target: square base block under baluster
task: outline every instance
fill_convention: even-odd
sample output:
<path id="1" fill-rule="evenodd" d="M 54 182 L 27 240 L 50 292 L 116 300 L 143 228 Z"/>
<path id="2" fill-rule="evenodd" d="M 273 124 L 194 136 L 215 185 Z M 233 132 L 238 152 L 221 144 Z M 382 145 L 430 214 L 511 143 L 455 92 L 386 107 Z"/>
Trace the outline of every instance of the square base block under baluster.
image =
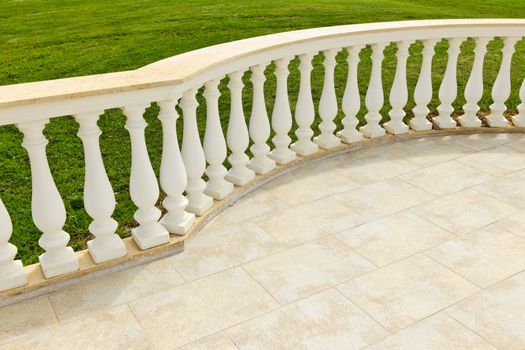
<path id="1" fill-rule="evenodd" d="M 220 186 L 218 186 L 211 188 L 210 189 L 209 183 L 208 181 L 208 185 L 204 191 L 204 195 L 205 194 L 212 197 L 217 200 L 220 200 L 224 198 L 229 194 L 233 192 L 235 186 L 231 183 L 226 181 L 223 181 Z"/>
<path id="2" fill-rule="evenodd" d="M 170 233 L 180 235 L 184 235 L 191 227 L 195 221 L 195 214 L 185 212 L 183 219 L 176 223 L 169 222 L 168 214 L 164 215 L 160 222 L 168 231 Z"/>
<path id="3" fill-rule="evenodd" d="M 132 229 L 132 236 L 134 241 L 141 250 L 144 250 L 161 245 L 166 244 L 170 242 L 169 232 L 159 223 L 158 223 L 161 228 L 156 228 L 152 231 L 157 231 L 150 235 L 144 235 L 139 233 L 142 228 L 140 227 Z"/>
<path id="4" fill-rule="evenodd" d="M 359 132 L 356 129 L 354 133 L 349 131 L 345 132 L 344 130 L 336 133 L 337 136 L 345 143 L 349 144 L 354 142 L 358 142 L 362 140 L 364 136 Z"/>
<path id="5" fill-rule="evenodd" d="M 444 117 L 444 118 L 437 116 L 439 117 L 432 118 L 432 120 L 436 126 L 440 129 L 454 129 L 458 126 L 457 125 L 456 121 L 449 117 Z"/>
<path id="6" fill-rule="evenodd" d="M 236 169 L 231 168 L 227 174 L 224 179 L 231 183 L 232 183 L 237 186 L 243 186 L 254 179 L 255 179 L 255 172 L 245 167 L 243 171 Z"/>
<path id="7" fill-rule="evenodd" d="M 115 259 L 126 255 L 126 250 L 125 245 L 121 238 L 115 234 L 108 240 L 105 239 L 97 241 L 97 238 L 88 242 L 87 244 L 90 255 L 94 262 L 97 264 Z"/>
<path id="8" fill-rule="evenodd" d="M 274 148 L 274 151 L 270 152 L 268 156 L 275 161 L 276 161 L 277 164 L 282 165 L 286 164 L 296 159 L 296 153 L 291 150 L 287 149 L 286 150 L 280 149 L 282 150 L 275 150 Z"/>
<path id="9" fill-rule="evenodd" d="M 374 127 L 370 127 L 369 125 L 365 125 L 365 126 L 360 128 L 359 130 L 365 137 L 370 138 L 375 138 L 385 136 L 386 132 L 382 127 L 378 126 Z"/>
<path id="10" fill-rule="evenodd" d="M 12 262 L 13 264 L 12 270 L 4 276 L 0 277 L 0 291 L 3 291 L 23 286 L 27 284 L 27 279 L 23 267 L 21 260 L 16 260 Z"/>
<path id="11" fill-rule="evenodd" d="M 325 135 L 321 135 L 317 137 L 314 137 L 313 141 L 320 147 L 324 149 L 328 149 L 333 148 L 339 146 L 341 142 L 340 139 L 333 135 L 331 135 L 328 137 L 323 136 Z"/>
<path id="12" fill-rule="evenodd" d="M 203 195 L 199 201 L 195 202 L 190 200 L 188 206 L 186 207 L 186 211 L 194 214 L 197 216 L 201 216 L 205 213 L 213 206 L 214 200 L 213 198 L 206 195 Z"/>
<path id="13" fill-rule="evenodd" d="M 66 253 L 65 251 L 58 262 L 55 258 L 50 258 L 49 253 L 45 253 L 39 256 L 40 265 L 43 272 L 45 278 L 49 278 L 75 271 L 79 269 L 79 264 L 76 255 L 71 247 L 66 247 Z"/>
<path id="14" fill-rule="evenodd" d="M 267 158 L 263 161 L 253 162 L 253 161 L 248 164 L 247 167 L 255 172 L 255 173 L 260 175 L 268 173 L 276 167 L 276 162 L 269 158 Z"/>
<path id="15" fill-rule="evenodd" d="M 486 118 L 487 124 L 491 127 L 496 127 L 505 128 L 509 126 L 509 121 L 504 117 L 500 116 L 496 116 L 488 115 Z"/>
<path id="16" fill-rule="evenodd" d="M 307 156 L 315 153 L 319 151 L 319 146 L 316 144 L 312 142 L 306 143 L 301 143 L 297 142 L 290 145 L 290 149 L 300 156 Z"/>

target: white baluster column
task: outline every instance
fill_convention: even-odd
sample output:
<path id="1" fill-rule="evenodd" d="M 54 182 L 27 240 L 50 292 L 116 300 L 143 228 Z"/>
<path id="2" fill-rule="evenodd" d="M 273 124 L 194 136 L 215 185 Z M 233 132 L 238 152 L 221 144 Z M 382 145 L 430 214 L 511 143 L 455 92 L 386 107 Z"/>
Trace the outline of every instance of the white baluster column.
<path id="1" fill-rule="evenodd" d="M 186 210 L 198 216 L 203 215 L 213 204 L 213 198 L 205 194 L 206 184 L 202 177 L 205 171 L 206 164 L 204 152 L 201 143 L 198 129 L 196 111 L 198 104 L 195 96 L 197 92 L 195 88 L 184 93 L 180 105 L 183 112 L 184 129 L 183 131 L 182 156 L 186 170 L 187 178 L 186 196 L 189 202 Z"/>
<path id="2" fill-rule="evenodd" d="M 474 50 L 475 57 L 471 72 L 465 88 L 464 94 L 466 102 L 467 103 L 463 106 L 464 114 L 458 118 L 460 123 L 464 127 L 481 127 L 481 120 L 476 116 L 479 109 L 478 103 L 482 97 L 483 93 L 483 68 L 484 58 L 487 51 L 487 44 L 493 38 L 485 37 L 478 37 L 480 38 L 475 38 L 476 46 Z"/>
<path id="3" fill-rule="evenodd" d="M 285 164 L 295 159 L 296 157 L 296 153 L 288 148 L 291 140 L 288 134 L 292 126 L 292 116 L 289 104 L 288 93 L 287 80 L 289 72 L 288 69 L 288 65 L 291 60 L 291 57 L 287 57 L 275 61 L 276 67 L 275 73 L 276 77 L 276 95 L 272 115 L 272 127 L 275 133 L 275 135 L 272 140 L 275 146 L 275 148 L 270 152 L 269 156 L 279 164 Z"/>
<path id="4" fill-rule="evenodd" d="M 521 103 L 517 106 L 518 111 L 518 115 L 512 116 L 512 121 L 515 126 L 520 127 L 525 127 L 525 78 L 522 83 L 519 91 L 519 95 Z"/>
<path id="5" fill-rule="evenodd" d="M 417 131 L 429 130 L 432 129 L 432 123 L 427 118 L 429 111 L 428 105 L 431 101 L 433 92 L 432 85 L 432 60 L 435 52 L 434 48 L 438 40 L 434 39 L 423 40 L 424 47 L 422 52 L 423 58 L 420 74 L 414 91 L 414 98 L 416 105 L 413 110 L 414 116 L 409 123 L 410 128 Z"/>
<path id="6" fill-rule="evenodd" d="M 511 90 L 511 80 L 510 76 L 512 56 L 515 51 L 514 45 L 522 38 L 518 37 L 506 37 L 504 40 L 504 46 L 502 50 L 503 56 L 499 71 L 492 89 L 492 96 L 494 103 L 490 105 L 491 112 L 487 117 L 487 122 L 490 127 L 507 127 L 509 123 L 503 114 L 506 110 L 505 102 L 509 98 Z"/>
<path id="7" fill-rule="evenodd" d="M 131 164 L 130 187 L 130 196 L 134 203 L 138 208 L 134 216 L 135 220 L 140 224 L 137 228 L 132 229 L 132 237 L 139 248 L 142 250 L 170 242 L 169 234 L 165 227 L 159 223 L 161 212 L 155 205 L 159 197 L 159 189 L 158 182 L 150 161 L 147 149 L 144 131 L 147 125 L 143 117 L 143 113 L 149 105 L 143 104 L 123 107 L 123 111 L 127 118 L 125 126 L 129 133 L 131 142 Z"/>
<path id="8" fill-rule="evenodd" d="M 342 109 L 345 115 L 342 122 L 344 129 L 337 134 L 343 142 L 348 143 L 356 142 L 362 140 L 363 136 L 364 135 L 357 131 L 357 126 L 359 122 L 356 116 L 360 109 L 361 105 L 359 88 L 358 83 L 358 65 L 360 60 L 359 55 L 364 45 L 358 45 L 351 47 L 347 47 L 348 55 L 347 59 L 348 67 L 348 72 L 347 81 L 342 101 Z"/>
<path id="9" fill-rule="evenodd" d="M 20 260 L 14 260 L 17 252 L 17 248 L 9 242 L 12 232 L 12 225 L 10 217 L 1 199 L 0 200 L 0 291 L 4 291 L 10 289 L 22 286 L 28 283 L 22 264 Z"/>
<path id="10" fill-rule="evenodd" d="M 335 90 L 334 75 L 334 71 L 336 64 L 336 57 L 338 50 L 333 49 L 323 51 L 324 59 L 324 78 L 323 87 L 319 104 L 319 114 L 322 120 L 319 126 L 321 133 L 320 135 L 314 138 L 314 142 L 324 149 L 332 148 L 340 144 L 340 139 L 335 136 L 334 133 L 336 126 L 333 120 L 337 116 L 338 108 L 338 104 Z"/>
<path id="11" fill-rule="evenodd" d="M 242 79 L 244 71 L 237 71 L 228 75 L 230 80 L 228 86 L 230 90 L 231 96 L 230 116 L 228 125 L 227 136 L 227 143 L 231 153 L 228 159 L 231 165 L 231 167 L 226 176 L 226 180 L 238 186 L 242 186 L 255 178 L 255 172 L 247 167 L 249 159 L 245 152 L 249 144 L 249 134 L 244 115 L 242 100 L 242 95 L 243 83 Z"/>
<path id="12" fill-rule="evenodd" d="M 389 111 L 390 121 L 383 125 L 388 132 L 392 134 L 400 134 L 408 132 L 408 127 L 403 120 L 406 114 L 404 108 L 408 100 L 408 93 L 406 71 L 407 60 L 409 56 L 409 51 L 410 45 L 414 42 L 406 41 L 402 42 L 397 42 L 397 51 L 396 55 L 397 59 L 396 67 L 396 71 L 393 84 L 391 88 L 389 100 L 392 107 L 393 108 Z"/>
<path id="13" fill-rule="evenodd" d="M 372 68 L 370 80 L 365 100 L 365 104 L 368 111 L 365 116 L 367 124 L 359 129 L 366 137 L 371 138 L 379 137 L 385 135 L 385 131 L 379 124 L 382 118 L 380 112 L 384 102 L 382 79 L 382 63 L 384 56 L 383 51 L 387 44 L 385 43 L 377 43 L 372 45 Z"/>
<path id="14" fill-rule="evenodd" d="M 448 58 L 446 70 L 439 90 L 439 98 L 441 103 L 438 107 L 439 115 L 431 120 L 441 129 L 455 128 L 457 124 L 455 120 L 450 117 L 454 111 L 452 104 L 456 98 L 457 94 L 457 62 L 460 51 L 460 45 L 466 38 L 449 38 Z"/>
<path id="15" fill-rule="evenodd" d="M 204 193 L 218 200 L 222 199 L 233 191 L 234 187 L 233 184 L 225 180 L 225 176 L 227 171 L 223 164 L 227 154 L 226 144 L 222 128 L 220 119 L 218 102 L 220 94 L 218 87 L 220 79 L 210 81 L 205 84 L 204 96 L 206 100 L 206 126 L 203 146 L 205 154 L 206 160 L 209 164 L 205 172 L 208 178 L 207 186 Z"/>
<path id="16" fill-rule="evenodd" d="M 123 241 L 115 232 L 118 227 L 118 223 L 112 218 L 116 203 L 114 194 L 103 163 L 99 142 L 99 138 L 102 133 L 97 124 L 99 117 L 104 111 L 97 112 L 78 114 L 74 116 L 80 127 L 77 134 L 82 140 L 84 150 L 85 168 L 84 203 L 86 211 L 93 220 L 89 227 L 89 232 L 96 237 L 87 243 L 89 252 L 95 263 L 99 263 L 114 259 L 126 255 L 126 249 Z"/>
<path id="17" fill-rule="evenodd" d="M 253 87 L 253 99 L 251 115 L 249 125 L 249 133 L 253 143 L 251 149 L 253 157 L 247 166 L 258 174 L 264 174 L 274 169 L 276 165 L 275 161 L 268 157 L 270 148 L 266 142 L 270 136 L 270 124 L 266 108 L 264 92 L 264 87 L 265 77 L 264 72 L 267 64 L 263 64 L 251 67 L 252 74 L 251 79 Z"/>
<path id="18" fill-rule="evenodd" d="M 160 171 L 160 183 L 163 190 L 167 196 L 163 201 L 163 205 L 167 212 L 159 222 L 171 233 L 181 235 L 185 234 L 195 221 L 195 216 L 185 210 L 188 204 L 188 199 L 182 195 L 187 185 L 187 178 L 186 171 L 179 147 L 177 132 L 177 120 L 179 116 L 175 108 L 179 97 L 175 99 L 162 101 L 158 102 L 160 109 L 158 117 L 162 124 L 163 141 Z"/>
<path id="19" fill-rule="evenodd" d="M 36 121 L 18 124 L 18 128 L 23 132 L 24 136 L 23 146 L 28 152 L 31 167 L 32 185 L 32 216 L 36 227 L 44 233 L 39 240 L 39 244 L 46 252 L 38 257 L 45 277 L 48 278 L 78 270 L 79 266 L 76 256 L 72 248 L 67 246 L 70 236 L 62 229 L 66 220 L 66 211 L 64 205 L 51 174 L 46 155 L 46 146 L 48 142 L 42 133 L 47 120 Z"/>

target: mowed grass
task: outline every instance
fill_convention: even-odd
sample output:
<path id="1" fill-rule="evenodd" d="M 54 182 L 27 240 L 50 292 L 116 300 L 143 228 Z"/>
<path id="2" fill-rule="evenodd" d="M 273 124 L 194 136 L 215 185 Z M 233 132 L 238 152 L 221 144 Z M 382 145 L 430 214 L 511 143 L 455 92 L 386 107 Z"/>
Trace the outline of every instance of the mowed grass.
<path id="1" fill-rule="evenodd" d="M 290 1 L 232 0 L 226 1 L 192 0 L 181 1 L 165 0 L 2 0 L 0 4 L 0 85 L 10 84 L 133 69 L 176 54 L 211 45 L 249 37 L 298 29 L 344 24 L 384 21 L 440 18 L 480 18 L 487 17 L 516 18 L 525 17 L 525 0 L 489 0 L 352 0 Z M 38 244 L 40 233 L 31 220 L 31 177 L 27 154 L 21 146 L 22 136 L 14 126 L 0 127 L 0 195 L 12 217 L 14 232 L 11 242 L 19 248 L 18 257 L 26 264 L 35 263 L 42 251 Z M 64 229 L 71 234 L 71 244 L 75 250 L 83 248 L 89 236 L 87 228 L 91 220 L 83 208 L 84 168 L 82 146 L 76 134 L 78 127 L 71 117 L 53 119 L 44 132 L 49 140 L 47 152 L 53 176 L 67 208 L 68 218 Z M 101 138 L 101 146 L 106 167 L 118 201 L 114 217 L 120 223 L 119 234 L 126 237 L 133 226 L 134 206 L 129 197 L 130 147 L 128 134 L 124 128 L 125 118 L 118 109 L 105 112 L 99 123 L 104 133 Z M 491 102 L 490 89 L 500 66 L 502 41 L 496 40 L 490 44 L 485 67 L 485 94 L 480 104 L 483 111 L 487 111 Z M 160 124 L 156 117 L 159 108 L 153 103 L 145 115 L 149 124 L 146 133 L 151 162 L 158 173 L 161 154 Z M 518 102 L 518 90 L 525 73 L 524 44 L 519 42 L 512 66 L 512 95 L 507 103 L 514 114 Z M 470 71 L 473 55 L 473 41 L 463 43 L 458 70 L 459 95 L 454 105 L 459 109 L 464 103 L 462 92 Z M 386 48 L 383 69 L 383 79 L 386 103 L 382 111 L 385 117 L 389 109 L 388 96 L 395 69 L 395 46 Z M 433 72 L 435 96 L 445 69 L 447 43 L 438 43 Z M 417 80 L 421 59 L 421 44 L 412 45 L 409 61 L 408 78 L 411 94 Z M 336 87 L 338 98 L 342 97 L 346 79 L 346 53 L 342 52 L 337 56 Z M 315 58 L 312 82 L 314 99 L 318 102 L 321 93 L 323 72 L 322 54 Z M 359 71 L 361 95 L 366 92 L 370 71 L 370 49 L 364 49 Z M 293 111 L 298 89 L 298 63 L 295 59 L 290 66 L 289 88 L 291 105 Z M 275 88 L 274 67 L 269 65 L 267 72 L 266 94 L 268 111 L 272 108 Z M 229 99 L 225 78 L 221 85 L 220 109 L 223 126 L 227 126 Z M 244 103 L 247 120 L 251 106 L 251 87 L 247 73 L 245 77 Z M 205 106 L 199 94 L 200 106 L 198 110 L 199 125 L 204 133 Z M 432 109 L 438 105 L 438 99 L 433 98 Z M 407 110 L 414 105 L 411 95 Z M 336 119 L 339 126 L 342 116 L 341 112 Z M 363 109 L 359 115 L 361 122 L 364 114 Z"/>

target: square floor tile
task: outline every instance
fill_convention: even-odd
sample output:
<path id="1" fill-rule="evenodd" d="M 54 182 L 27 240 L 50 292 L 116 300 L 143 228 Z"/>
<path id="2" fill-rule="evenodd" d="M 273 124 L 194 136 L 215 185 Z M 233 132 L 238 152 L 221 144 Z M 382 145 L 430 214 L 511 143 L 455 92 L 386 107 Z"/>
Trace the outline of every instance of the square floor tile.
<path id="1" fill-rule="evenodd" d="M 240 267 L 215 274 L 182 286 L 139 299 L 130 304 L 132 311 L 155 348 L 162 349 L 172 349 L 207 336 L 268 311 L 275 309 L 279 305 L 245 272 Z"/>
<path id="2" fill-rule="evenodd" d="M 424 138 L 418 139 L 404 141 L 397 143 L 397 144 L 401 151 L 404 158 L 409 161 L 423 167 L 427 167 L 439 164 L 472 153 L 472 150 L 457 144 L 451 145 L 444 143 L 436 142 L 431 138 Z"/>
<path id="3" fill-rule="evenodd" d="M 178 348 L 176 350 L 238 350 L 238 349 L 226 334 L 227 333 L 218 333 Z"/>
<path id="4" fill-rule="evenodd" d="M 507 232 L 494 232 L 476 231 L 451 241 L 444 243 L 425 252 L 428 255 L 437 260 L 462 276 L 482 287 L 487 287 L 525 269 L 525 239 L 519 237 Z"/>
<path id="5" fill-rule="evenodd" d="M 512 205 L 525 209 L 525 186 L 523 185 L 525 182 L 525 170 L 521 170 L 483 183 L 474 187 L 477 191 Z"/>
<path id="6" fill-rule="evenodd" d="M 518 275 L 514 276 L 479 294 L 465 300 L 447 309 L 447 313 L 466 326 L 500 349 L 525 349 L 525 271 Z"/>
<path id="7" fill-rule="evenodd" d="M 515 171 L 525 168 L 524 154 L 522 152 L 506 146 L 500 146 L 489 149 L 463 157 L 457 159 L 459 161 L 471 167 L 485 172 L 494 176 L 502 176 Z"/>
<path id="8" fill-rule="evenodd" d="M 494 177 L 476 169 L 467 166 L 459 162 L 453 160 L 403 175 L 400 179 L 427 191 L 437 196 L 441 196 L 460 191 L 466 188 L 483 183 L 495 178 Z"/>
<path id="9" fill-rule="evenodd" d="M 456 236 L 408 211 L 403 211 L 375 221 L 370 222 L 349 230 L 345 230 L 335 236 L 341 240 L 353 249 L 374 263 L 379 266 L 383 266 L 419 252 L 433 246 L 456 237 Z"/>
<path id="10" fill-rule="evenodd" d="M 77 320 L 49 328 L 41 332 L 33 333 L 28 337 L 9 343 L 4 346 L 0 347 L 3 350 L 21 350 L 25 349 L 29 350 L 40 349 L 102 349 L 106 350 L 119 349 L 125 350 L 130 349 L 149 349 L 151 348 L 143 332 L 130 311 L 127 305 L 122 305 L 114 308 L 97 312 Z"/>
<path id="11" fill-rule="evenodd" d="M 406 259 L 354 279 L 339 286 L 339 290 L 390 331 L 397 331 L 414 323 L 478 291 L 478 287 L 429 258 L 421 254 Z"/>
<path id="12" fill-rule="evenodd" d="M 332 198 L 369 220 L 372 220 L 430 201 L 435 198 L 433 195 L 398 179 L 392 179 L 386 181 L 373 184 L 354 190 L 342 193 Z"/>
<path id="13" fill-rule="evenodd" d="M 121 271 L 116 272 L 68 287 L 50 295 L 50 300 L 60 320 L 82 317 L 93 310 L 119 305 L 153 293 L 177 286 L 185 282 L 168 260 L 163 259 Z"/>
<path id="14" fill-rule="evenodd" d="M 275 350 L 280 349 L 358 349 L 387 335 L 389 333 L 351 302 L 335 290 L 331 289 L 290 305 L 284 308 L 259 317 L 232 328 L 228 332 L 240 350 L 247 349 Z"/>
<path id="15" fill-rule="evenodd" d="M 185 250 L 181 253 L 168 258 L 169 260 L 176 268 L 186 281 L 190 281 L 217 272 L 221 271 L 286 248 L 285 244 L 279 242 L 258 226 L 250 222 L 245 222 L 240 224 L 224 226 L 216 229 L 207 227 L 202 231 L 198 233 L 185 243 Z"/>
<path id="16" fill-rule="evenodd" d="M 293 246 L 315 240 L 327 235 L 332 234 L 363 223 L 365 219 L 352 210 L 330 198 L 315 201 L 302 205 L 284 210 L 272 212 L 255 220 L 254 222 L 279 241 L 287 244 Z"/>
<path id="17" fill-rule="evenodd" d="M 437 199 L 431 202 L 423 204 L 411 209 L 412 212 L 436 224 L 450 232 L 457 235 L 461 235 L 482 227 L 515 213 L 518 209 L 503 202 L 480 193 L 473 189 L 466 189 L 466 190 L 448 195 Z"/>
<path id="18" fill-rule="evenodd" d="M 499 228 L 500 230 L 504 230 L 512 233 L 525 239 L 525 211 L 519 211 L 514 214 L 498 221 L 494 223 L 495 229 Z"/>
<path id="19" fill-rule="evenodd" d="M 374 269 L 374 265 L 351 250 L 347 245 L 332 237 L 328 237 L 277 254 L 260 259 L 244 265 L 245 270 L 249 273 L 270 293 L 282 304 L 289 303 L 308 296 L 366 272 Z"/>
<path id="20" fill-rule="evenodd" d="M 498 350 L 482 338 L 446 314 L 441 312 L 417 323 L 399 332 L 380 341 L 369 347 L 364 348 L 367 350 L 392 350 L 396 349 L 413 350 Z"/>

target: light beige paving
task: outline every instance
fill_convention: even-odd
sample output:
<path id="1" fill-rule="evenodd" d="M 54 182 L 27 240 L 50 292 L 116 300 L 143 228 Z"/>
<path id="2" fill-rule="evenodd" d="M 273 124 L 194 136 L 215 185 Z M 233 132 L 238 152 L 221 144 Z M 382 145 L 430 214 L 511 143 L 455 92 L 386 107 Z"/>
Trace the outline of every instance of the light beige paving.
<path id="1" fill-rule="evenodd" d="M 186 241 L 185 253 L 64 288 L 50 294 L 0 309 L 0 349 L 331 349 L 525 349 L 525 135 L 486 134 L 431 137 L 394 143 L 339 155 L 295 170 L 255 191 L 220 214 L 203 230 Z"/>

